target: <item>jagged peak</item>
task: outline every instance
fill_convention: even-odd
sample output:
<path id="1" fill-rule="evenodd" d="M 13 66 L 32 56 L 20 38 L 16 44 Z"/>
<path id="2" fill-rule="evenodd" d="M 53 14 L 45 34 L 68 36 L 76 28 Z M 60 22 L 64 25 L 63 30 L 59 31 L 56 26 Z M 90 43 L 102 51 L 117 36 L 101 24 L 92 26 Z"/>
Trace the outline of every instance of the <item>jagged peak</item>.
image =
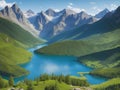
<path id="1" fill-rule="evenodd" d="M 48 9 L 44 12 L 49 12 L 50 11 L 54 12 L 56 11 L 51 8 Z"/>
<path id="2" fill-rule="evenodd" d="M 120 13 L 120 5 L 115 11 L 114 13 Z"/>
<path id="3" fill-rule="evenodd" d="M 18 9 L 19 8 L 17 4 L 16 3 L 12 5 L 12 8 L 14 8 Z"/>
<path id="4" fill-rule="evenodd" d="M 108 8 L 106 8 L 102 11 L 110 12 Z"/>
<path id="5" fill-rule="evenodd" d="M 34 12 L 30 9 L 25 12 L 34 14 Z"/>
<path id="6" fill-rule="evenodd" d="M 5 9 L 8 9 L 9 7 L 10 6 L 5 6 Z"/>
<path id="7" fill-rule="evenodd" d="M 77 13 L 76 12 L 68 8 L 67 9 L 63 9 L 62 11 L 63 13 L 69 15 Z"/>

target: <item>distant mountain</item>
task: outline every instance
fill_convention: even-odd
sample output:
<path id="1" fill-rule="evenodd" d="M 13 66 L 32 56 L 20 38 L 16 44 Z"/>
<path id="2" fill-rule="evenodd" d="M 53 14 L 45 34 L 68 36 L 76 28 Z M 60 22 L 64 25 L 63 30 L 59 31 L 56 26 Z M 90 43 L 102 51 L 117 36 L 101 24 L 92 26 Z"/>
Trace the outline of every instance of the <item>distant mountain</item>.
<path id="1" fill-rule="evenodd" d="M 73 39 L 77 40 L 82 39 L 86 37 L 88 37 L 96 34 L 100 34 L 104 33 L 109 32 L 118 28 L 120 28 L 120 13 L 119 11 L 120 7 L 118 7 L 116 11 L 107 13 L 102 19 L 92 24 L 86 25 L 84 25 L 75 29 L 69 31 L 65 31 L 60 34 L 55 36 L 50 39 L 52 40 L 49 40 L 49 43 L 51 43 L 61 40 L 66 40 Z"/>
<path id="2" fill-rule="evenodd" d="M 25 17 L 28 18 L 34 16 L 36 14 L 30 9 L 24 13 Z"/>
<path id="3" fill-rule="evenodd" d="M 49 16 L 57 16 L 58 13 L 52 9 L 51 8 L 45 11 L 45 13 Z"/>
<path id="4" fill-rule="evenodd" d="M 69 31 L 63 33 L 59 35 L 54 37 L 51 41 L 61 41 L 62 39 L 62 42 L 58 42 L 51 44 L 48 46 L 42 48 L 36 51 L 36 52 L 44 54 L 61 55 L 69 55 L 78 56 L 82 56 L 90 54 L 97 52 L 98 52 L 115 48 L 120 47 L 120 37 L 119 39 L 120 31 L 120 6 L 119 6 L 114 13 L 108 13 L 100 20 L 94 23 L 89 25 L 85 25 L 76 29 Z"/>
<path id="5" fill-rule="evenodd" d="M 53 11 L 55 10 L 49 9 L 47 11 L 39 13 L 38 14 L 34 16 L 29 18 L 29 21 L 33 24 L 36 29 L 40 31 L 40 37 L 47 39 L 49 39 L 54 36 L 64 31 L 73 29 L 77 27 L 81 26 L 85 24 L 89 24 L 93 23 L 97 21 L 97 19 L 91 16 L 84 12 L 77 13 L 70 9 L 65 9 L 61 11 L 57 12 Z"/>
<path id="6" fill-rule="evenodd" d="M 97 14 L 94 16 L 99 19 L 103 18 L 106 14 L 110 12 L 107 8 L 101 11 Z"/>
<path id="7" fill-rule="evenodd" d="M 6 6 L 5 8 L 0 11 L 0 17 L 7 19 L 19 25 L 26 30 L 31 33 L 35 36 L 37 36 L 38 32 L 38 31 L 34 29 L 33 25 L 26 19 L 23 13 L 19 7 L 18 8 L 17 4 L 15 4 L 11 7 Z"/>

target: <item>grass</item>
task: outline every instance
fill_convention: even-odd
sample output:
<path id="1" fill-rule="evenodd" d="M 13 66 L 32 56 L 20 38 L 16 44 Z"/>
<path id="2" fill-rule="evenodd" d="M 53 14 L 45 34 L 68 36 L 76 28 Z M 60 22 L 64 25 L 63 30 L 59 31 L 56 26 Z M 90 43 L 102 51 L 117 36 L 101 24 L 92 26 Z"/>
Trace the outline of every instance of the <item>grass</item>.
<path id="1" fill-rule="evenodd" d="M 120 67 L 116 67 L 112 68 L 103 68 L 94 70 L 89 73 L 91 74 L 104 77 L 109 78 L 120 77 Z"/>
<path id="2" fill-rule="evenodd" d="M 115 89 L 116 87 L 114 86 L 119 85 L 120 85 L 120 78 L 114 78 L 112 79 L 107 81 L 101 84 L 97 85 L 92 85 L 91 87 L 95 89 L 93 90 L 116 90 L 120 90 L 120 88 L 116 89 Z M 111 87 L 112 85 L 114 88 Z M 110 87 L 112 88 L 110 89 L 109 87 Z M 108 87 L 109 89 L 107 89 Z"/>
<path id="3" fill-rule="evenodd" d="M 71 78 L 79 79 L 82 80 L 86 80 L 86 77 L 84 76 L 77 77 L 75 76 L 71 76 Z"/>
<path id="4" fill-rule="evenodd" d="M 67 41 L 59 42 L 52 44 L 51 44 L 48 46 L 46 46 L 36 51 L 38 53 L 46 54 L 59 55 L 67 55 L 78 56 L 82 56 L 98 52 L 107 50 L 115 48 L 120 46 L 120 39 L 119 37 L 120 33 L 120 29 L 116 29 L 118 30 L 115 30 L 111 32 L 105 33 L 106 34 L 92 36 L 88 38 L 81 40 L 71 40 Z M 116 37 L 113 37 L 114 36 Z"/>
<path id="5" fill-rule="evenodd" d="M 71 86 L 66 84 L 62 82 L 61 83 L 57 81 L 53 80 L 48 80 L 46 81 L 40 81 L 36 86 L 36 82 L 32 82 L 34 86 L 33 85 L 34 89 L 35 90 L 45 90 L 45 87 L 48 86 L 53 85 L 57 85 L 58 89 L 61 90 L 71 90 Z M 25 90 L 27 90 L 27 85 L 23 83 L 20 84 L 16 87 L 19 88 L 21 87 Z M 8 90 L 10 88 L 3 88 L 5 89 L 1 89 L 4 90 Z"/>
<path id="6" fill-rule="evenodd" d="M 85 64 L 90 67 L 95 68 L 100 68 L 109 67 L 113 67 L 117 66 L 120 62 L 119 59 L 120 61 L 120 47 L 119 47 L 112 49 L 99 52 L 91 54 L 85 56 L 79 57 L 79 61 L 83 63 L 84 64 Z"/>
<path id="7" fill-rule="evenodd" d="M 11 37 L 17 41 L 18 41 L 23 44 L 24 47 L 32 47 L 34 45 L 38 44 L 43 43 L 43 40 L 41 39 L 39 39 L 35 37 L 27 31 L 22 28 L 18 25 L 12 22 L 2 18 L 0 18 L 0 32 L 1 32 Z"/>
<path id="8" fill-rule="evenodd" d="M 58 81 L 52 80 L 47 80 L 49 81 L 44 81 L 39 83 L 39 85 L 34 87 L 35 90 L 44 90 L 45 87 L 48 86 L 57 84 L 59 89 L 60 90 L 70 90 L 71 89 L 70 85 L 68 85 L 64 83 L 59 83 Z"/>
<path id="9" fill-rule="evenodd" d="M 16 77 L 16 76 L 20 76 L 28 73 L 28 72 L 19 66 L 17 65 L 20 64 L 25 63 L 29 61 L 32 55 L 32 54 L 27 51 L 21 47 L 17 41 L 13 39 L 6 35 L 0 33 L 0 74 L 8 76 L 12 75 Z"/>
<path id="10" fill-rule="evenodd" d="M 19 66 L 19 64 L 21 64 L 25 63 L 29 61 L 32 55 L 31 53 L 24 49 L 24 48 L 28 48 L 33 46 L 37 44 L 43 43 L 43 40 L 40 39 L 35 37 L 27 31 L 22 28 L 18 25 L 8 20 L 1 18 L 0 19 L 0 74 L 4 76 L 5 74 L 5 76 L 9 76 L 11 75 L 15 77 L 18 77 L 23 75 L 28 74 L 28 71 L 27 71 Z"/>

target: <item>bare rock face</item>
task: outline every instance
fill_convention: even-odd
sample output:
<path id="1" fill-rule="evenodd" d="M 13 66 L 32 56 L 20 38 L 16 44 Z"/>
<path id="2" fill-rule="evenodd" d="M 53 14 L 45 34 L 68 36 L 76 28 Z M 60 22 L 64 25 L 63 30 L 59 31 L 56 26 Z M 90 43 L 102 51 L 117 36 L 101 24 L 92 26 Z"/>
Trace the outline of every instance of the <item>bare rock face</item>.
<path id="1" fill-rule="evenodd" d="M 47 10 L 47 11 L 39 13 L 35 16 L 29 18 L 29 21 L 33 24 L 36 29 L 40 31 L 40 37 L 47 39 L 51 39 L 49 38 L 52 37 L 66 30 L 71 30 L 77 27 L 81 26 L 85 24 L 90 24 L 96 22 L 97 20 L 96 18 L 91 16 L 84 12 L 77 13 L 70 9 L 65 9 L 59 12 L 55 12 L 54 10 L 50 9 Z"/>
<path id="2" fill-rule="evenodd" d="M 39 32 L 36 30 L 35 29 L 31 23 L 27 20 L 27 17 L 26 19 L 23 13 L 19 7 L 18 8 L 17 4 L 15 4 L 11 7 L 6 6 L 5 8 L 0 11 L 0 17 L 7 19 L 19 25 L 26 30 L 35 36 L 37 36 Z"/>
<path id="3" fill-rule="evenodd" d="M 106 14 L 110 12 L 106 7 L 105 9 L 100 12 L 99 13 L 94 16 L 99 19 L 103 18 Z"/>

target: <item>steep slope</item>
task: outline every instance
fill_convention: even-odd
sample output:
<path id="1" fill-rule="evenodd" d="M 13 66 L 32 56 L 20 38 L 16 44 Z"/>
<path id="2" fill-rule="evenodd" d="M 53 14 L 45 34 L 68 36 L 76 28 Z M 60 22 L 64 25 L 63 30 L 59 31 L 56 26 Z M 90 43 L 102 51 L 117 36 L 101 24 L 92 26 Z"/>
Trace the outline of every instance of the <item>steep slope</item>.
<path id="1" fill-rule="evenodd" d="M 46 10 L 45 13 L 49 16 L 57 16 L 59 14 L 57 12 L 50 8 L 51 9 Z"/>
<path id="2" fill-rule="evenodd" d="M 120 70 L 120 47 L 112 49 L 99 52 L 91 54 L 85 56 L 79 57 L 79 60 L 78 61 L 88 66 L 96 69 L 95 71 L 94 69 L 91 73 L 91 74 L 96 75 L 103 76 L 108 78 L 109 76 L 109 78 L 118 77 L 120 76 L 120 72 L 119 74 Z"/>
<path id="3" fill-rule="evenodd" d="M 103 18 L 106 14 L 110 12 L 106 7 L 105 9 L 101 11 L 97 14 L 94 16 L 99 19 Z"/>
<path id="4" fill-rule="evenodd" d="M 89 24 L 93 23 L 97 21 L 97 19 L 91 16 L 84 12 L 78 13 L 77 13 L 70 9 L 65 9 L 59 12 L 55 12 L 54 10 L 50 9 L 47 10 L 47 11 L 39 13 L 35 16 L 29 18 L 29 21 L 34 25 L 37 30 L 41 31 L 40 34 L 41 37 L 49 40 L 52 37 L 66 30 L 70 30 L 79 26 L 81 26 L 85 24 Z"/>
<path id="5" fill-rule="evenodd" d="M 1 34 L 0 32 L 0 74 L 2 75 L 9 76 L 11 75 L 17 77 L 15 76 L 20 76 L 28 73 L 28 72 L 19 66 L 17 65 L 20 64 L 28 62 L 32 55 L 30 54 L 32 53 L 27 52 L 25 49 L 21 48 L 21 47 L 17 41 L 11 38 L 4 34 Z"/>
<path id="6" fill-rule="evenodd" d="M 70 31 L 66 31 L 58 35 L 57 35 L 50 40 L 49 43 L 51 43 L 61 40 L 66 40 L 73 39 L 77 40 L 87 37 L 92 36 L 90 35 L 100 34 L 112 31 L 113 30 L 117 30 L 115 29 L 120 28 L 120 14 L 119 10 L 120 12 L 120 7 L 118 7 L 116 11 L 114 13 L 112 12 L 107 13 L 102 19 L 90 25 L 85 25 L 81 27 L 74 29 Z"/>
<path id="7" fill-rule="evenodd" d="M 90 86 L 95 90 L 120 90 L 120 78 L 114 78 L 112 79 L 111 79 L 101 84 L 95 85 Z"/>
<path id="8" fill-rule="evenodd" d="M 87 65 L 88 66 L 92 67 L 93 68 L 98 68 L 107 67 L 105 66 L 110 67 L 114 67 L 119 65 L 120 63 L 119 59 L 120 61 L 120 47 L 118 47 L 113 49 L 112 49 L 99 52 L 91 54 L 85 56 L 79 57 L 79 61 Z M 96 63 L 93 63 L 94 62 Z"/>
<path id="9" fill-rule="evenodd" d="M 14 23 L 12 23 L 12 22 L 2 18 L 0 18 L 0 32 L 4 33 L 18 41 L 27 46 L 32 46 L 39 43 L 42 43 L 43 41 L 33 36 L 33 35 L 26 31 L 18 25 Z"/>
<path id="10" fill-rule="evenodd" d="M 38 33 L 38 31 L 34 29 L 33 25 L 26 19 L 23 13 L 19 7 L 18 8 L 17 4 L 15 4 L 11 7 L 6 6 L 5 8 L 0 11 L 0 17 L 7 19 L 19 25 L 26 30 L 35 36 L 38 36 L 39 31 Z"/>
<path id="11" fill-rule="evenodd" d="M 48 54 L 63 55 L 67 55 L 82 56 L 93 53 L 106 50 L 118 47 L 120 46 L 120 38 L 119 40 L 120 29 L 116 30 L 115 30 L 111 32 L 106 33 L 102 35 L 95 35 L 91 37 L 85 39 L 79 40 L 65 41 L 52 44 L 42 48 L 36 51 L 38 53 Z"/>
<path id="12" fill-rule="evenodd" d="M 35 13 L 30 9 L 28 10 L 24 13 L 24 16 L 27 18 L 29 18 L 35 15 Z"/>

